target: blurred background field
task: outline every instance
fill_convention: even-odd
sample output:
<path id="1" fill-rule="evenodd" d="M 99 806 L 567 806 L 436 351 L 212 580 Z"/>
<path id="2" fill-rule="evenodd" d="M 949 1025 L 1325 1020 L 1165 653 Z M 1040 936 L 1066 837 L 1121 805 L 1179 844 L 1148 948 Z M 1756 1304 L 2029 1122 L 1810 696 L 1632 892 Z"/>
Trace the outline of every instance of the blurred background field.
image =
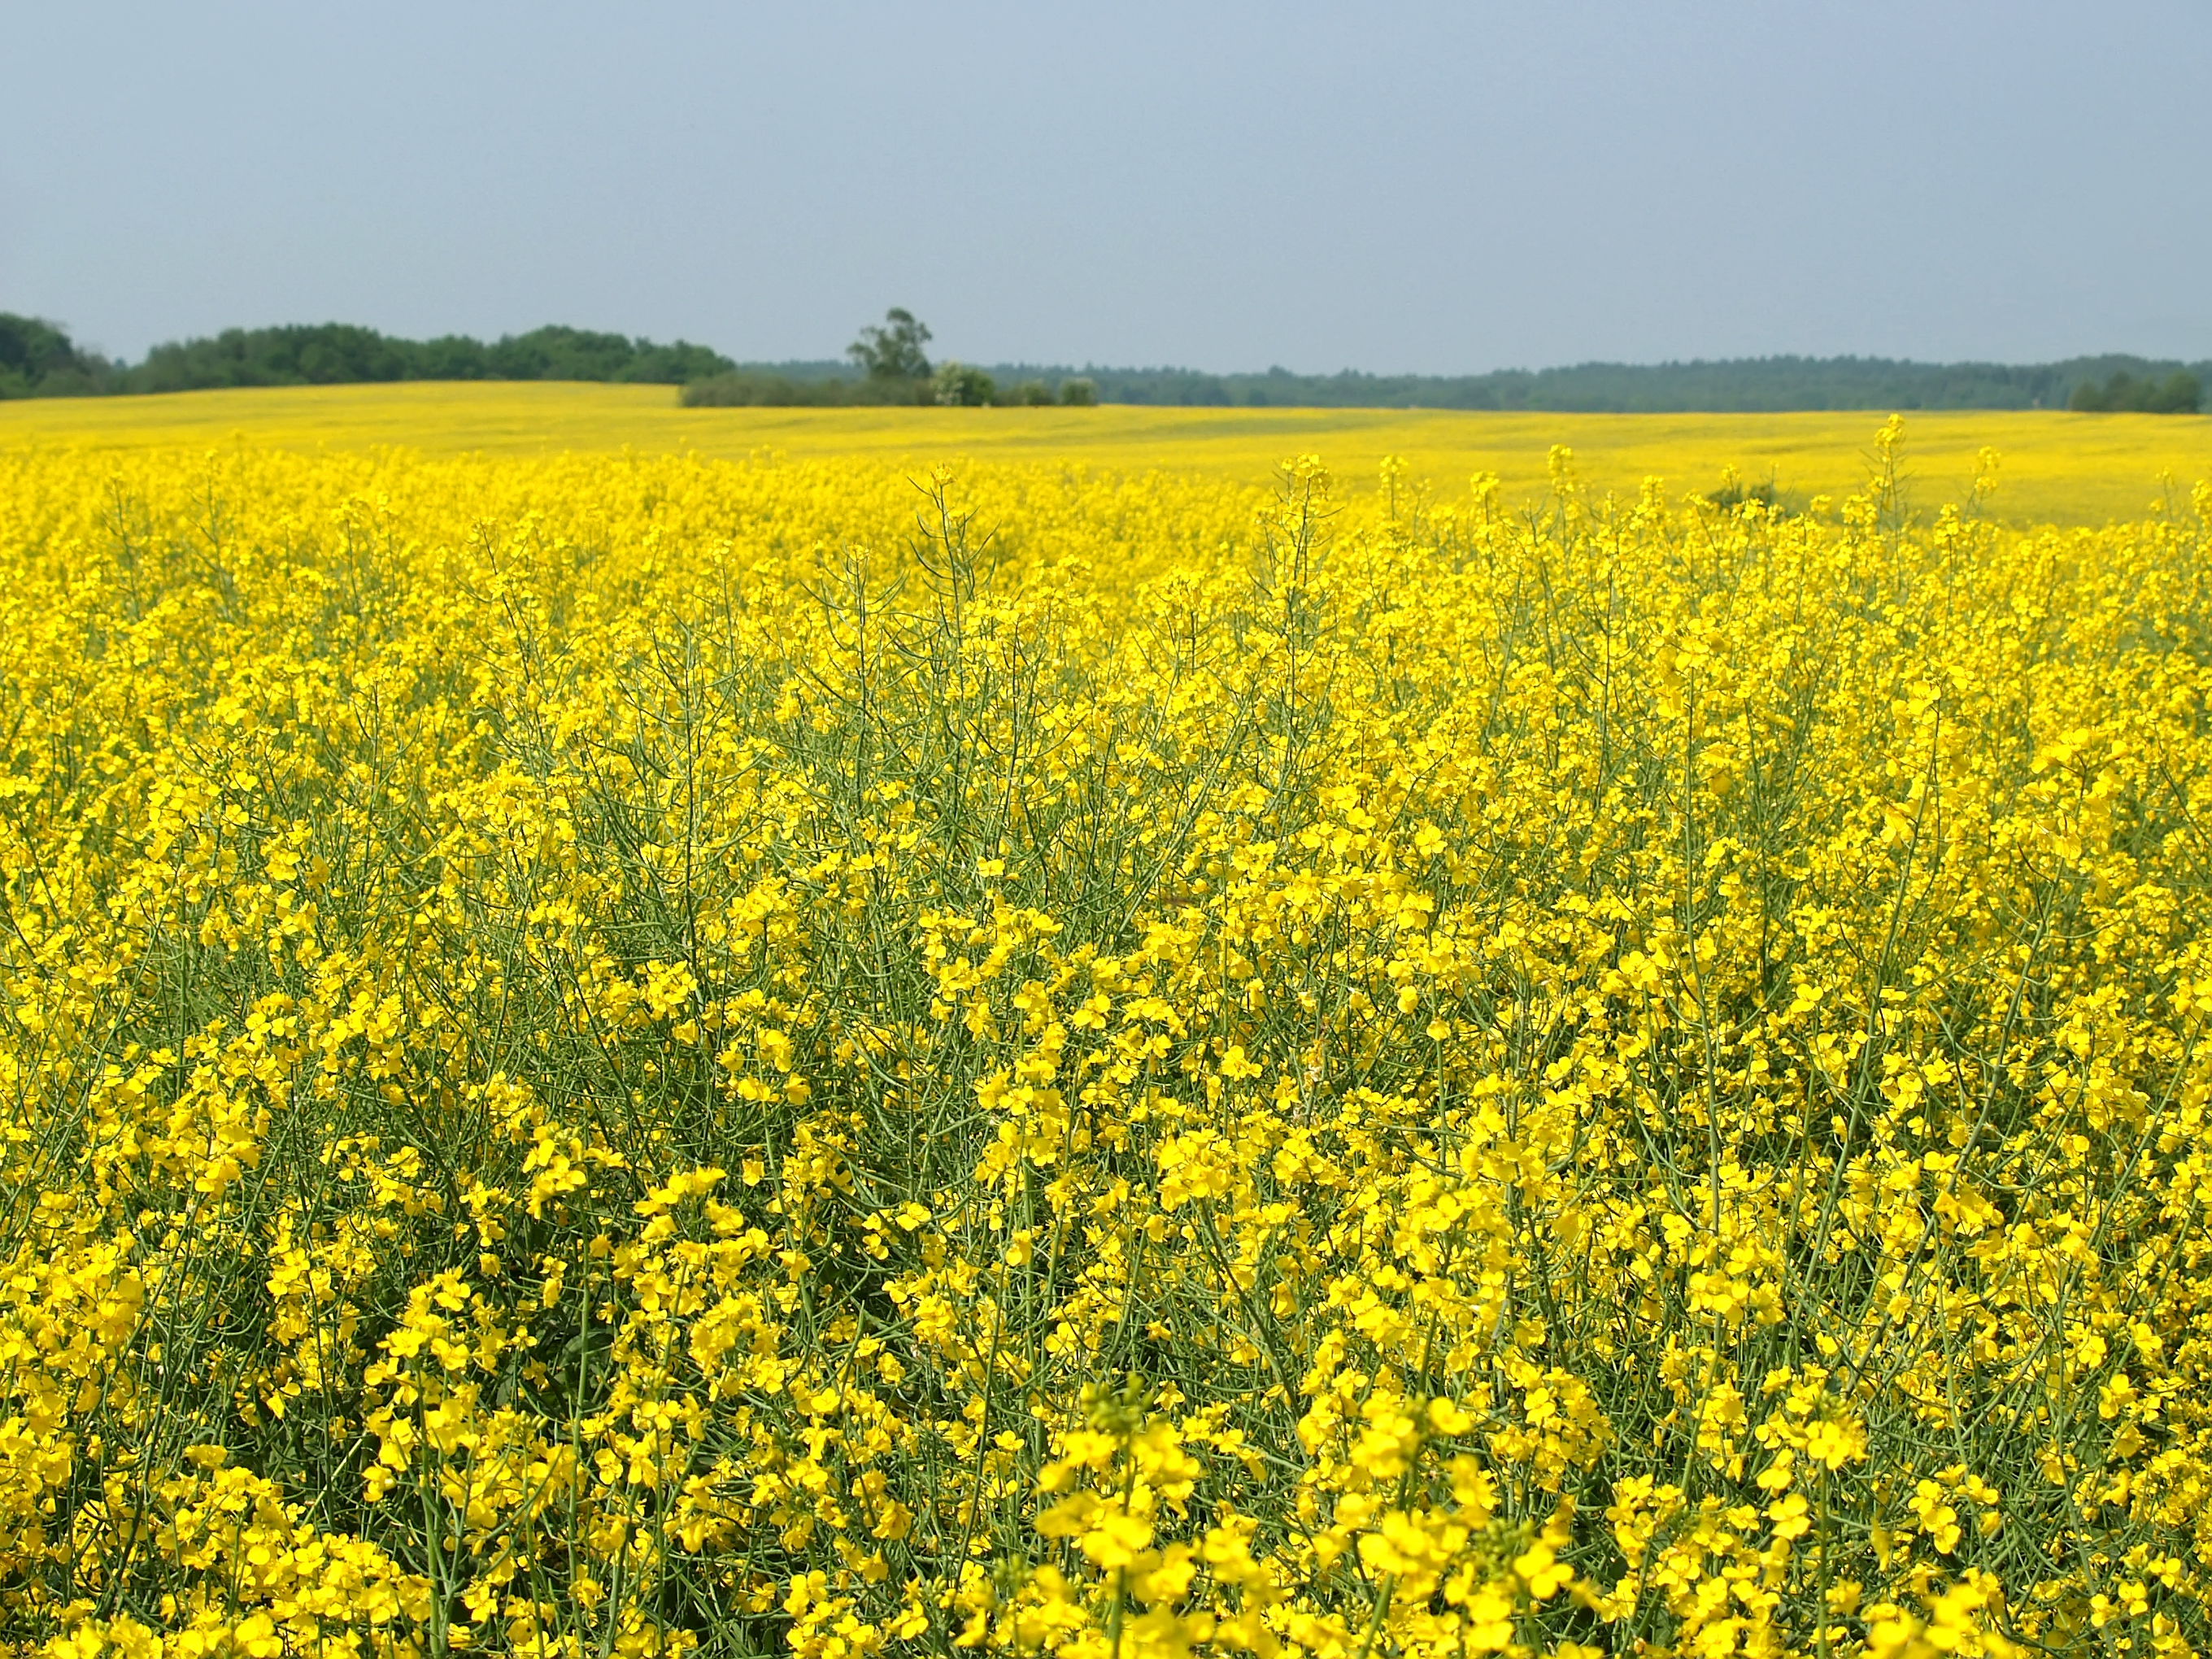
<path id="1" fill-rule="evenodd" d="M 1571 446 L 1577 474 L 1595 488 L 1632 494 L 1646 475 L 1663 477 L 1671 493 L 1717 489 L 1731 467 L 1747 487 L 1772 483 L 1785 506 L 1851 490 L 1864 478 L 1875 416 L 1866 411 L 1655 415 L 1133 407 L 1043 408 L 682 409 L 668 386 L 541 383 L 418 383 L 221 391 L 137 398 L 38 400 L 0 404 L 0 451 L 51 447 L 135 448 L 242 441 L 306 450 L 408 447 L 432 454 L 528 455 L 623 450 L 740 459 L 769 451 L 802 459 L 849 455 L 920 465 L 951 459 L 1077 461 L 1117 471 L 1188 470 L 1257 483 L 1286 454 L 1319 452 L 1346 481 L 1372 480 L 1384 455 L 1402 456 L 1409 476 L 1455 495 L 1474 471 L 1496 472 L 1504 500 L 1516 505 L 1545 491 L 1550 446 Z M 2006 521 L 2097 525 L 2139 517 L 2160 494 L 2162 476 L 2184 486 L 2212 475 L 2212 417 L 2032 411 L 1907 412 L 1906 465 L 1912 502 L 1923 509 L 1966 496 L 1984 445 L 2004 457 L 1994 513 Z"/>

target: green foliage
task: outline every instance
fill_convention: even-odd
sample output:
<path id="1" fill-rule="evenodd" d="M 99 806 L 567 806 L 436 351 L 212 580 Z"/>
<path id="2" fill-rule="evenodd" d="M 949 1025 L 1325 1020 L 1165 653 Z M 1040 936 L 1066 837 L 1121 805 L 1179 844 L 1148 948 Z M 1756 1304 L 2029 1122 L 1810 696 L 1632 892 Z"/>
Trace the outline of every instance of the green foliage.
<path id="1" fill-rule="evenodd" d="M 112 368 L 104 358 L 81 351 L 60 326 L 40 319 L 9 313 L 0 313 L 0 398 L 64 395 L 99 390 Z"/>
<path id="2" fill-rule="evenodd" d="M 999 401 L 994 377 L 979 368 L 951 360 L 939 366 L 930 379 L 933 401 L 939 404 L 957 406 L 982 406 Z"/>
<path id="3" fill-rule="evenodd" d="M 2119 374 L 2166 380 L 2180 370 L 2203 380 L 2212 366 L 2106 355 L 2041 365 L 1935 364 L 1863 357 L 1777 357 L 1641 365 L 1592 363 L 1539 370 L 1506 369 L 1462 376 L 1368 374 L 1349 370 L 1332 375 L 1302 375 L 1278 367 L 1261 374 L 1214 374 L 1190 369 L 1085 368 L 1102 402 L 1162 406 L 1390 408 L 1577 412 L 1759 412 L 1794 410 L 2062 408 L 2077 384 Z M 1066 380 L 1075 370 L 1025 364 L 993 366 L 1001 378 Z"/>
<path id="4" fill-rule="evenodd" d="M 355 325 L 328 324 L 250 330 L 231 329 L 215 336 L 156 345 L 142 365 L 125 373 L 126 390 L 159 392 L 230 386 L 391 381 L 409 378 L 408 343 L 387 339 L 375 331 Z"/>
<path id="5" fill-rule="evenodd" d="M 434 380 L 538 380 L 680 384 L 732 368 L 730 360 L 705 347 L 679 341 L 667 345 L 617 334 L 550 325 L 487 343 L 463 336 L 443 336 L 423 343 L 385 336 L 372 329 L 339 324 L 225 330 L 220 335 L 156 346 L 143 364 L 124 372 L 118 389 L 137 392 L 170 392 L 230 386 L 307 385 Z"/>
<path id="6" fill-rule="evenodd" d="M 158 345 L 137 366 L 118 365 L 76 347 L 60 326 L 27 317 L 0 313 L 0 397 L 78 395 L 100 392 L 163 392 L 225 387 L 459 380 L 544 380 L 680 384 L 728 371 L 735 365 L 709 348 L 679 341 L 667 344 L 611 333 L 550 325 L 488 343 L 454 334 L 418 342 L 350 325 L 328 324 L 240 330 Z"/>
<path id="7" fill-rule="evenodd" d="M 848 354 L 871 380 L 921 380 L 929 377 L 933 368 L 922 348 L 932 337 L 930 330 L 905 308 L 895 307 L 886 311 L 884 325 L 866 326 L 848 349 Z"/>
<path id="8" fill-rule="evenodd" d="M 2101 386 L 2088 381 L 2076 386 L 2067 404 L 2070 410 L 2085 412 L 2140 412 L 2164 414 L 2199 412 L 2202 402 L 2202 385 L 2197 374 L 2179 368 L 2161 379 L 2133 375 L 2124 371 L 2115 372 Z"/>
<path id="9" fill-rule="evenodd" d="M 732 368 L 731 361 L 709 349 L 679 341 L 664 346 L 641 338 L 633 341 L 620 335 L 550 326 L 498 342 L 485 354 L 494 378 L 560 380 L 679 384 Z"/>
<path id="10" fill-rule="evenodd" d="M 992 373 L 957 362 L 940 366 L 930 378 L 856 377 L 841 365 L 818 362 L 798 361 L 772 364 L 750 364 L 686 385 L 680 398 L 687 407 L 776 406 L 818 407 L 920 404 L 997 404 L 1009 406 L 1091 406 L 1097 402 L 1096 381 L 1084 376 L 1066 375 L 1055 386 L 1040 377 L 1030 376 L 1003 390 Z"/>

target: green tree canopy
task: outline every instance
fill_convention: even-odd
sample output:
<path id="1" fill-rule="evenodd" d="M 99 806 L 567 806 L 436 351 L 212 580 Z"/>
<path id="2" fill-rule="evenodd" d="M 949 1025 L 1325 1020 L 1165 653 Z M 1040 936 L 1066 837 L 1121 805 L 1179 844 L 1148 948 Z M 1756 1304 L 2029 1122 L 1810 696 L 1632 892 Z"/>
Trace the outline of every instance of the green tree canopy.
<path id="1" fill-rule="evenodd" d="M 864 327 L 847 353 L 871 379 L 927 379 L 933 368 L 922 348 L 932 337 L 930 330 L 904 307 L 892 307 L 886 312 L 884 325 Z"/>
<path id="2" fill-rule="evenodd" d="M 2067 405 L 2076 411 L 2100 412 L 2197 413 L 2201 407 L 2202 385 L 2196 374 L 2179 368 L 2161 379 L 2148 374 L 2139 377 L 2124 371 L 2116 372 L 2101 386 L 2088 381 L 2076 386 Z"/>
<path id="3" fill-rule="evenodd" d="M 30 395 L 40 392 L 77 392 L 95 390 L 109 367 L 105 359 L 80 350 L 61 327 L 40 319 L 0 312 L 0 398 Z"/>
<path id="4" fill-rule="evenodd" d="M 934 401 L 941 405 L 981 406 L 997 402 L 997 388 L 994 378 L 983 369 L 951 359 L 938 367 L 930 381 Z"/>

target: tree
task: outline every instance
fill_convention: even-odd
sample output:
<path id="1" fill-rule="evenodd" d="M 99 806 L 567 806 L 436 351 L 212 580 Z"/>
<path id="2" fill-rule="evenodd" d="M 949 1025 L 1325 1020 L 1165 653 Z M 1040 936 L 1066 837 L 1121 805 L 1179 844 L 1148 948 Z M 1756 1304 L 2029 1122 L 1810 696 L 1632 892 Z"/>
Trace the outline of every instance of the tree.
<path id="1" fill-rule="evenodd" d="M 0 312 L 0 398 L 44 392 L 88 391 L 108 368 L 104 359 L 80 351 L 62 328 L 40 319 Z"/>
<path id="2" fill-rule="evenodd" d="M 933 337 L 928 328 L 902 307 L 887 310 L 884 325 L 866 326 L 847 351 L 871 380 L 907 379 L 920 380 L 930 376 L 932 367 L 921 348 Z"/>
<path id="3" fill-rule="evenodd" d="M 984 406 L 997 401 L 997 390 L 994 378 L 982 369 L 950 359 L 934 370 L 931 388 L 936 403 L 942 405 Z"/>

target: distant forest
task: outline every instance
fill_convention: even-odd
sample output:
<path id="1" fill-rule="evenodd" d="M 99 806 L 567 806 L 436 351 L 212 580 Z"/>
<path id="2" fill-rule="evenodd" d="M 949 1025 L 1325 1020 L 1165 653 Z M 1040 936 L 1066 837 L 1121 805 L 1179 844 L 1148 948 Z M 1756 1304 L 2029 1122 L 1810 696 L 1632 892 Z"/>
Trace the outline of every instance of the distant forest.
<path id="1" fill-rule="evenodd" d="M 1016 390 L 968 401 L 1050 401 L 1088 381 L 1097 402 L 1158 406 L 1389 408 L 1562 412 L 1758 412 L 1797 410 L 2062 408 L 2197 412 L 2212 365 L 2108 355 L 2039 365 L 1932 364 L 1867 357 L 1778 357 L 1642 365 L 1601 364 L 1455 376 L 1293 374 L 1279 368 L 1256 374 L 1213 374 L 1194 370 L 1006 364 L 963 369 L 975 381 Z M 417 342 L 338 323 L 235 331 L 155 347 L 141 363 L 119 363 L 78 348 L 58 325 L 0 312 L 0 398 L 172 392 L 222 387 L 440 380 L 546 380 L 657 383 L 688 386 L 713 380 L 722 395 L 694 396 L 690 401 L 837 403 L 861 399 L 862 366 L 840 360 L 740 364 L 706 347 L 551 325 L 488 343 L 458 335 Z"/>
<path id="2" fill-rule="evenodd" d="M 1349 370 L 1331 375 L 1299 375 L 1279 368 L 1255 374 L 1215 374 L 1190 369 L 992 364 L 970 369 L 999 386 L 1045 392 L 1081 385 L 1096 403 L 1176 407 L 1389 408 L 1556 412 L 1753 412 L 2066 408 L 2094 412 L 2196 413 L 2201 410 L 2212 360 L 2194 364 L 2113 354 L 2039 365 L 1929 364 L 1888 359 L 1777 357 L 1641 365 L 1595 363 L 1534 371 L 1505 369 L 1473 376 L 1374 375 Z M 686 402 L 830 404 L 917 401 L 900 385 L 896 396 L 871 395 L 871 380 L 849 363 L 829 359 L 741 363 L 736 370 L 686 389 Z M 1014 395 L 980 401 L 1034 402 L 1056 398 Z"/>
<path id="3" fill-rule="evenodd" d="M 2193 364 L 2112 355 L 2039 365 L 1935 364 L 1863 357 L 1776 357 L 1640 365 L 1593 363 L 1537 370 L 1502 370 L 1470 376 L 1376 375 L 1349 370 L 1328 376 L 1299 375 L 1278 368 L 1262 374 L 1212 374 L 1183 369 L 1118 369 L 1090 366 L 1079 372 L 1094 381 L 1100 403 L 1182 406 L 1395 408 L 1562 412 L 1758 412 L 1801 410 L 2067 408 L 2196 412 L 2212 362 Z M 1010 365 L 990 371 L 1005 379 L 1051 378 L 1068 371 Z"/>
<path id="4" fill-rule="evenodd" d="M 620 335 L 550 325 L 488 343 L 458 335 L 414 342 L 355 325 L 332 324 L 228 330 L 216 336 L 155 346 L 140 364 L 118 363 L 76 347 L 60 327 L 36 319 L 0 312 L 0 398 L 177 392 L 221 388 L 423 380 L 569 380 L 683 384 L 732 370 L 732 362 L 708 348 L 680 341 L 667 344 Z"/>

